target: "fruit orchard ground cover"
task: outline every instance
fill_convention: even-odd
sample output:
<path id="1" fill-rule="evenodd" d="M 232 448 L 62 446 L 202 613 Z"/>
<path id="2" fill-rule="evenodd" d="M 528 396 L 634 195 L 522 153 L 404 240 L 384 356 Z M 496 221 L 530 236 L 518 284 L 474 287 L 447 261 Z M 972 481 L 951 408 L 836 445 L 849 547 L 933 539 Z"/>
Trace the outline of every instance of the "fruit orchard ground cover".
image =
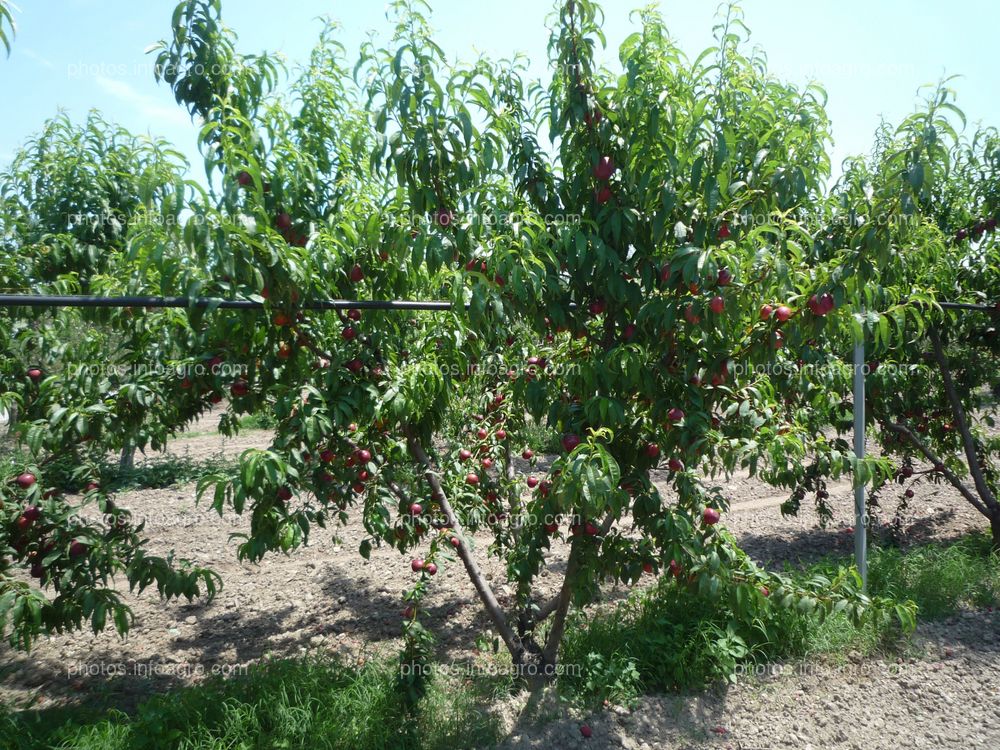
<path id="1" fill-rule="evenodd" d="M 193 486 L 125 493 L 120 499 L 147 520 L 146 532 L 159 554 L 173 549 L 219 571 L 226 586 L 213 603 L 163 603 L 153 596 L 127 598 L 137 615 L 136 628 L 125 643 L 109 632 L 94 636 L 86 632 L 43 639 L 28 657 L 4 650 L 4 660 L 12 669 L 2 682 L 5 701 L 20 703 L 35 695 L 40 705 L 108 690 L 129 702 L 148 692 L 190 682 L 215 667 L 235 668 L 268 656 L 294 656 L 303 650 L 328 650 L 354 659 L 374 651 L 394 651 L 400 643 L 401 592 L 413 583 L 409 560 L 384 547 L 374 549 L 370 562 L 353 555 L 364 532 L 356 517 L 340 534 L 342 546 L 317 537 L 309 547 L 292 556 L 275 555 L 259 566 L 238 562 L 229 535 L 246 529 L 246 520 L 229 514 L 221 518 L 207 507 L 195 507 Z M 827 530 L 818 529 L 816 514 L 806 504 L 797 518 L 782 518 L 776 507 L 735 510 L 722 520 L 756 559 L 774 566 L 830 554 L 850 554 L 852 539 L 846 528 L 853 523 L 851 493 L 847 486 L 830 491 L 836 515 Z M 445 663 L 469 661 L 476 653 L 470 646 L 488 626 L 468 581 L 456 564 L 443 566 L 430 593 L 429 612 L 439 634 L 438 657 Z M 984 525 L 976 513 L 952 497 L 950 488 L 924 484 L 912 505 L 913 525 L 923 538 L 952 538 Z M 169 449 L 179 455 L 228 457 L 266 440 L 266 433 L 245 433 L 234 440 L 203 434 L 204 422 L 193 426 L 196 437 L 174 440 Z M 161 678 L 90 676 L 101 665 L 163 663 Z M 726 492 L 741 502 L 774 498 L 774 490 L 758 482 L 737 478 L 722 483 Z M 499 580 L 503 567 L 485 554 L 486 536 L 477 539 L 476 555 L 489 577 Z M 553 588 L 567 549 L 560 544 L 548 564 Z M 607 587 L 603 600 L 615 601 L 627 593 L 624 588 Z"/>
<path id="2" fill-rule="evenodd" d="M 1000 699 L 1000 612 L 969 612 L 946 621 L 920 624 L 913 639 L 913 655 L 887 659 L 860 659 L 852 653 L 841 663 L 826 660 L 768 666 L 758 675 L 742 679 L 735 685 L 690 694 L 643 697 L 632 710 L 617 708 L 565 716 L 539 726 L 525 721 L 500 747 L 506 750 L 526 748 L 626 748 L 633 750 L 708 750 L 713 748 L 845 750 L 849 749 L 890 750 L 901 747 L 984 749 L 1000 746 L 996 712 Z M 523 707 L 523 701 L 511 701 L 505 712 L 512 722 Z M 591 739 L 582 740 L 580 727 L 590 727 Z"/>

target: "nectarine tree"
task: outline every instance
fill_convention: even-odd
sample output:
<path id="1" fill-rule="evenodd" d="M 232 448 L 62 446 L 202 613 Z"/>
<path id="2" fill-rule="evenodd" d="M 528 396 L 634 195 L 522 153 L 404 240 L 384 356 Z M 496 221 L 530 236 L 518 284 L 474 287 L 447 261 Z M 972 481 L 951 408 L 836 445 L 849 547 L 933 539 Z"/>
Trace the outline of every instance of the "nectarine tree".
<path id="1" fill-rule="evenodd" d="M 739 17 L 728 16 L 713 63 L 685 65 L 652 12 L 621 50 L 626 76 L 618 80 L 593 65 L 592 48 L 600 33 L 596 5 L 578 2 L 561 5 L 552 33 L 553 79 L 547 90 L 530 87 L 517 64 L 450 66 L 417 11 L 404 5 L 390 47 L 366 46 L 354 74 L 365 84 L 353 95 L 339 62 L 327 61 L 325 78 L 306 76 L 300 98 L 311 105 L 300 117 L 267 107 L 272 144 L 259 138 L 254 121 L 263 106 L 221 97 L 207 133 L 218 145 L 220 172 L 250 174 L 251 191 L 229 178 L 221 209 L 253 214 L 256 232 L 226 232 L 236 283 L 269 292 L 268 303 L 279 308 L 290 329 L 304 350 L 294 366 L 275 366 L 267 350 L 248 398 L 272 402 L 281 422 L 273 449 L 245 455 L 239 473 L 205 480 L 218 506 L 253 507 L 253 530 L 240 552 L 254 558 L 301 543 L 315 524 L 360 505 L 372 543 L 422 549 L 420 570 L 457 554 L 515 662 L 554 665 L 569 606 L 591 600 L 601 579 L 637 581 L 645 567 L 673 567 L 688 584 L 737 598 L 748 613 L 764 605 L 761 585 L 785 604 L 835 606 L 830 592 L 802 592 L 757 570 L 714 523 L 727 500 L 703 481 L 704 473 L 747 465 L 769 477 L 795 473 L 814 442 L 810 433 L 774 419 L 780 397 L 767 375 L 751 368 L 787 358 L 777 343 L 800 338 L 798 319 L 759 319 L 761 303 L 804 302 L 813 293 L 824 295 L 803 255 L 807 234 L 794 217 L 822 198 L 828 125 L 817 92 L 778 85 L 738 50 Z M 444 296 L 468 312 L 412 317 L 370 313 L 341 330 L 299 308 L 293 296 Z M 532 492 L 526 494 L 510 459 L 527 415 L 562 432 L 564 450 Z M 494 374 L 478 383 L 480 420 L 443 450 L 434 441 L 473 363 Z M 517 589 L 512 611 L 504 611 L 471 552 L 471 531 L 487 527 Z M 571 540 L 563 587 L 543 601 L 534 586 L 556 533 Z M 408 595 L 407 624 L 412 659 L 427 648 L 418 603 L 432 581 L 425 574 Z M 649 476 L 661 462 L 678 469 L 668 474 L 677 502 L 667 502 Z M 319 445 L 335 458 L 321 466 L 302 459 Z M 297 225 L 309 230 L 305 252 L 288 233 Z M 317 153 L 315 120 L 326 122 L 327 141 Z M 846 575 L 834 588 L 861 601 Z M 548 124 L 552 153 L 539 142 L 539 125 Z M 855 468 L 846 452 L 829 473 Z M 548 620 L 546 639 L 536 641 L 537 625 Z M 282 498 L 278 489 L 291 485 L 299 494 Z"/>
<path id="2" fill-rule="evenodd" d="M 751 622 L 769 606 L 886 615 L 862 594 L 854 571 L 804 587 L 755 566 L 723 528 L 728 501 L 710 477 L 743 466 L 767 480 L 787 484 L 802 478 L 806 456 L 823 453 L 826 474 L 870 476 L 880 467 L 832 447 L 777 386 L 770 368 L 788 366 L 825 316 L 844 304 L 843 290 L 829 283 L 833 271 L 810 257 L 810 222 L 820 211 L 829 170 L 827 121 L 820 89 L 788 86 L 765 74 L 763 59 L 743 53 L 746 29 L 735 8 L 722 16 L 716 48 L 689 62 L 670 40 L 659 15 L 647 9 L 620 51 L 621 75 L 596 66 L 602 11 L 590 0 L 562 2 L 551 20 L 551 79 L 546 87 L 526 80 L 523 61 L 453 65 L 434 42 L 417 4 L 394 3 L 398 24 L 386 45 L 365 44 L 352 76 L 329 26 L 286 98 L 275 93 L 277 70 L 270 56 L 240 56 L 216 0 L 184 0 L 173 15 L 174 37 L 158 51 L 157 72 L 194 116 L 199 116 L 210 193 L 192 207 L 199 218 L 155 242 L 136 242 L 137 289 L 172 287 L 196 295 L 258 299 L 267 314 L 190 311 L 176 344 L 191 355 L 208 351 L 241 369 L 229 385 L 229 415 L 269 408 L 278 422 L 270 448 L 244 452 L 237 469 L 204 478 L 198 489 L 218 508 L 250 513 L 251 528 L 238 553 L 251 560 L 304 544 L 316 530 L 360 512 L 367 534 L 359 552 L 387 543 L 404 552 L 419 580 L 406 594 L 404 660 L 427 659 L 431 638 L 422 625 L 421 602 L 441 565 L 461 563 L 482 601 L 492 627 L 519 668 L 552 674 L 571 605 L 592 602 L 602 581 L 638 582 L 644 571 L 662 572 L 708 596 L 725 596 Z M 453 307 L 435 312 L 361 309 L 317 313 L 306 302 L 325 299 L 445 299 Z M 528 483 L 518 474 L 516 455 L 532 462 L 538 449 L 523 437 L 539 421 L 560 433 L 562 451 Z M 505 565 L 514 596 L 503 604 L 472 552 L 482 535 Z M 568 561 L 558 588 L 546 598 L 537 583 L 557 537 L 568 542 Z M 37 633 L 38 623 L 9 607 L 14 632 Z M 204 394 L 209 384 L 190 381 L 184 393 Z M 158 251 L 165 241 L 185 250 L 179 256 Z M 912 610 L 900 606 L 897 615 L 912 624 Z"/>
<path id="3" fill-rule="evenodd" d="M 208 407 L 207 399 L 184 398 L 184 377 L 176 368 L 189 366 L 192 357 L 177 332 L 188 318 L 169 311 L 47 309 L 35 311 L 0 309 L 0 411 L 7 415 L 14 436 L 28 452 L 23 471 L 0 488 L 0 577 L 0 622 L 14 624 L 10 636 L 26 647 L 37 633 L 90 623 L 95 630 L 112 621 L 119 629 L 127 629 L 130 613 L 109 581 L 114 574 L 124 572 L 131 586 L 142 589 L 154 583 L 165 596 L 194 595 L 215 589 L 216 576 L 188 563 L 151 556 L 143 548 L 142 525 L 111 500 L 100 486 L 99 472 L 107 452 L 162 447 L 167 438 Z M 38 136 L 17 153 L 0 178 L 0 285 L 4 290 L 48 294 L 123 294 L 154 281 L 151 264 L 135 261 L 137 248 L 156 249 L 161 263 L 154 278 L 180 259 L 176 227 L 194 189 L 184 185 L 185 164 L 162 142 L 135 137 L 92 113 L 83 126 L 75 126 L 63 115 L 49 122 Z M 14 563 L 28 566 L 34 578 L 57 594 L 51 599 L 8 574 Z M 62 490 L 82 490 L 83 500 L 70 502 Z M 20 477 L 37 475 L 39 481 L 21 482 Z"/>
<path id="4" fill-rule="evenodd" d="M 924 104 L 893 130 L 883 127 L 871 158 L 850 160 L 817 227 L 811 257 L 830 271 L 829 282 L 836 297 L 854 300 L 853 315 L 837 317 L 826 329 L 813 355 L 822 359 L 824 351 L 844 352 L 860 334 L 868 337 L 869 361 L 867 416 L 884 451 L 894 459 L 889 479 L 900 486 L 899 500 L 905 507 L 910 486 L 918 482 L 949 483 L 990 522 L 994 544 L 1000 548 L 1000 510 L 997 461 L 1000 444 L 995 435 L 992 402 L 1000 387 L 996 358 L 1000 340 L 997 334 L 1000 293 L 1000 247 L 995 230 L 1000 214 L 1000 140 L 995 128 L 980 128 L 966 135 L 963 117 L 946 82 L 932 89 Z M 835 403 L 850 392 L 849 377 L 830 377 L 826 383 L 826 398 Z M 835 411 L 813 410 L 814 419 L 828 421 Z M 815 404 L 807 390 L 797 389 L 802 404 Z M 930 467 L 915 472 L 914 460 L 924 461 Z M 887 487 L 877 488 L 876 496 L 885 497 Z M 940 302 L 960 305 L 942 309 Z"/>

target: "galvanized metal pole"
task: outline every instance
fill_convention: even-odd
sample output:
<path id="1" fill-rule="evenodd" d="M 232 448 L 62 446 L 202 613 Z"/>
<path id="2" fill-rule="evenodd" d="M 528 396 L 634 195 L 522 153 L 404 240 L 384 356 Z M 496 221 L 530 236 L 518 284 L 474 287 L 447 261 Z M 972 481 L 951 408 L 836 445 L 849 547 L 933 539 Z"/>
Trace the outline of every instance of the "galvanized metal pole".
<path id="1" fill-rule="evenodd" d="M 854 404 L 854 448 L 856 457 L 859 461 L 865 457 L 865 364 L 863 332 L 854 345 L 854 377 L 853 382 Z M 867 581 L 868 577 L 866 536 L 867 526 L 866 499 L 866 486 L 860 483 L 855 489 L 855 522 L 854 533 L 856 566 L 862 578 L 864 588 L 867 589 Z"/>

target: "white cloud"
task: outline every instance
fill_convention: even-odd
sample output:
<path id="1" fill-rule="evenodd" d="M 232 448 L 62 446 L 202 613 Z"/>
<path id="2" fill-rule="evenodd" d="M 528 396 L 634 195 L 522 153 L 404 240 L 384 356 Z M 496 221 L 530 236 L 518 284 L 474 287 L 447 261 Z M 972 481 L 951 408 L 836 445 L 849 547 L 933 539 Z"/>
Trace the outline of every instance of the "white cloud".
<path id="1" fill-rule="evenodd" d="M 150 120 L 150 125 L 161 124 L 186 125 L 189 121 L 187 115 L 178 107 L 163 105 L 154 98 L 138 91 L 126 82 L 99 75 L 94 78 L 98 86 L 112 96 L 132 106 L 136 112 Z"/>
<path id="2" fill-rule="evenodd" d="M 53 62 L 29 48 L 20 48 L 20 52 L 30 59 L 34 60 L 42 66 L 48 69 L 55 69 L 55 66 Z"/>

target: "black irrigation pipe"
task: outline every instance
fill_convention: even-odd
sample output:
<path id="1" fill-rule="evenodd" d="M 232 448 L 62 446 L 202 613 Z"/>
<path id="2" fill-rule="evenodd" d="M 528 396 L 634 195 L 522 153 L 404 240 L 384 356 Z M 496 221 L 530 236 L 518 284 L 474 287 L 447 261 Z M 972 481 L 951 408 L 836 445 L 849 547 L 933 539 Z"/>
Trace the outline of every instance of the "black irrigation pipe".
<path id="1" fill-rule="evenodd" d="M 69 295 L 0 294 L 0 308 L 23 307 L 126 308 L 138 307 L 159 308 L 199 308 L 261 310 L 265 307 L 264 303 L 251 300 L 231 300 L 216 298 L 202 298 L 141 296 L 109 297 Z M 302 309 L 319 310 L 344 310 L 348 309 L 445 311 L 461 307 L 468 310 L 471 304 L 457 305 L 450 301 L 376 300 L 348 300 L 337 299 L 306 302 L 298 306 Z M 992 314 L 1000 314 L 1000 307 L 996 306 L 967 303 L 940 302 L 939 306 L 944 309 L 986 312 Z"/>
<path id="2" fill-rule="evenodd" d="M 26 307 L 129 308 L 147 307 L 152 308 L 202 308 L 225 309 L 260 310 L 264 308 L 264 303 L 251 300 L 230 300 L 214 298 L 160 297 L 147 296 L 111 297 L 68 295 L 34 295 L 0 294 L 0 307 Z M 457 305 L 448 301 L 421 301 L 399 300 L 382 301 L 362 300 L 337 300 L 307 302 L 297 306 L 302 309 L 323 310 L 365 309 L 370 310 L 420 310 L 443 311 L 454 309 Z M 467 309 L 469 304 L 462 306 Z"/>
<path id="3" fill-rule="evenodd" d="M 944 309 L 958 310 L 979 311 L 995 314 L 1000 314 L 1000 306 L 995 306 L 966 303 L 940 302 L 939 306 Z"/>

